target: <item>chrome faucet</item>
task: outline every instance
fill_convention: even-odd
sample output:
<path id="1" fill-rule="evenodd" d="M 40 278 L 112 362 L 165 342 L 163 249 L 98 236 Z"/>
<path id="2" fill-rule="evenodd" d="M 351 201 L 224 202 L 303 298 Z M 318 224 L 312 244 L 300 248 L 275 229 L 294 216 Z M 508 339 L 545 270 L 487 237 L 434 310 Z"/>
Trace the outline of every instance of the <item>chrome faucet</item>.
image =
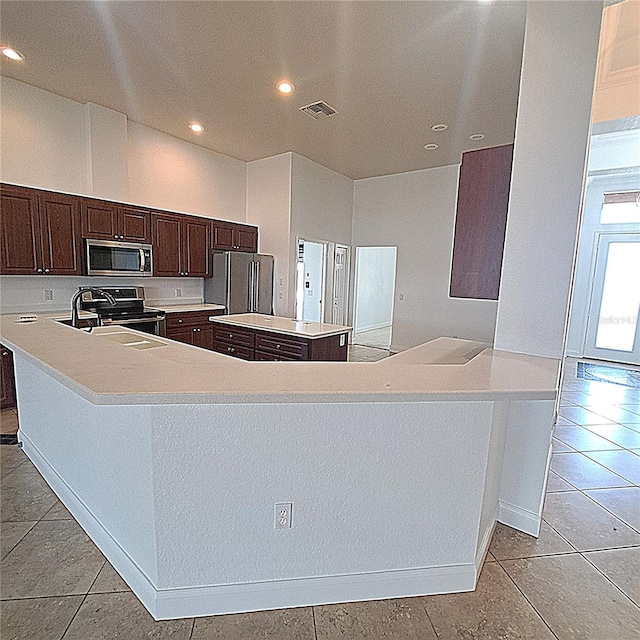
<path id="1" fill-rule="evenodd" d="M 72 315 L 71 320 L 72 327 L 79 328 L 79 303 L 84 292 L 89 291 L 96 293 L 106 299 L 111 306 L 116 306 L 116 299 L 109 293 L 99 288 L 93 287 L 85 287 L 80 289 L 73 297 L 71 303 L 71 311 Z"/>

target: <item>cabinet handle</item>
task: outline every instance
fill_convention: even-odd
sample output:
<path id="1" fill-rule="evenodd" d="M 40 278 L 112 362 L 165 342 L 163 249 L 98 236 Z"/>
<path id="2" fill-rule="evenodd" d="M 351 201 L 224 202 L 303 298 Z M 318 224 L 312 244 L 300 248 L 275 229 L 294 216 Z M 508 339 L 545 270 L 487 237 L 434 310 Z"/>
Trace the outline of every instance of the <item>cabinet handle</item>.
<path id="1" fill-rule="evenodd" d="M 3 351 L 2 354 L 3 356 L 7 356 L 9 355 L 7 351 Z"/>
<path id="2" fill-rule="evenodd" d="M 276 344 L 276 348 L 279 349 L 281 348 L 281 345 L 280 344 Z"/>
<path id="3" fill-rule="evenodd" d="M 50 271 L 51 270 L 47 268 L 43 271 L 46 273 L 49 273 Z"/>
<path id="4" fill-rule="evenodd" d="M 37 273 L 41 273 L 43 272 L 42 268 L 37 268 Z"/>
<path id="5" fill-rule="evenodd" d="M 182 319 L 178 319 L 178 323 L 182 323 L 184 321 Z"/>
<path id="6" fill-rule="evenodd" d="M 184 272 L 186 273 L 183 275 L 188 276 L 189 275 L 188 272 Z"/>

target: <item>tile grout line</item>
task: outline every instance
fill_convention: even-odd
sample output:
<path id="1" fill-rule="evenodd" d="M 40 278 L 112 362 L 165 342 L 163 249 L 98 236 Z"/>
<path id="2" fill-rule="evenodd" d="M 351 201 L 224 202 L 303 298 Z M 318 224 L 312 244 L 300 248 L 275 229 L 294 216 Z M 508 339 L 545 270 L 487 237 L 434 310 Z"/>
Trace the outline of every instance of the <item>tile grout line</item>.
<path id="1" fill-rule="evenodd" d="M 107 563 L 106 557 L 103 564 L 97 573 L 94 579 L 88 589 L 74 614 L 66 627 L 59 640 L 63 640 L 73 622 L 77 616 L 80 610 L 84 604 L 88 596 L 91 589 L 94 585 L 99 575 L 104 567 Z"/>
<path id="2" fill-rule="evenodd" d="M 422 605 L 430 625 L 436 638 L 436 639 L 440 640 L 441 636 L 439 635 L 431 618 L 428 611 L 426 604 L 425 599 L 429 597 L 430 596 L 421 596 L 420 599 Z"/>
<path id="3" fill-rule="evenodd" d="M 314 632 L 314 636 L 315 640 L 318 640 L 317 631 L 316 621 L 315 610 L 315 606 L 311 605 L 312 614 L 313 628 Z"/>
<path id="4" fill-rule="evenodd" d="M 518 585 L 506 569 L 502 565 L 501 561 L 496 560 L 501 569 L 519 592 L 531 607 L 536 614 L 547 628 L 552 635 L 556 640 L 560 640 L 553 630 L 549 624 L 538 610 Z M 565 554 L 568 555 L 573 555 L 571 554 Z"/>
<path id="5" fill-rule="evenodd" d="M 196 618 L 194 617 L 192 620 L 191 631 L 190 629 L 189 639 L 187 640 L 192 640 L 195 627 Z"/>

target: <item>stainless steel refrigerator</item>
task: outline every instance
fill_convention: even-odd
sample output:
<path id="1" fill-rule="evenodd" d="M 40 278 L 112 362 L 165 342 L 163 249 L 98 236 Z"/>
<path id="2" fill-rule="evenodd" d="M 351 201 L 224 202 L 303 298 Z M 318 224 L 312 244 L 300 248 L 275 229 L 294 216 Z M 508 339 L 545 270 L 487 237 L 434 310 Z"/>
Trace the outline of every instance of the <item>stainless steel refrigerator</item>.
<path id="1" fill-rule="evenodd" d="M 273 315 L 274 267 L 274 258 L 270 255 L 224 251 L 214 251 L 212 256 L 213 272 L 212 278 L 205 279 L 204 296 L 204 302 L 225 305 L 228 314 L 252 312 Z"/>

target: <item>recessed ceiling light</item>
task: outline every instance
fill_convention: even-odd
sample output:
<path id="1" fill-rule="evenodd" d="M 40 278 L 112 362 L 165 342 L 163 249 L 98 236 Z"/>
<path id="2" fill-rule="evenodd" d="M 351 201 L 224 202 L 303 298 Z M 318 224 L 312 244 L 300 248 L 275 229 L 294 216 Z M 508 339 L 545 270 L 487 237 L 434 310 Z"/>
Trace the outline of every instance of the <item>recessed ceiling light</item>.
<path id="1" fill-rule="evenodd" d="M 0 53 L 7 58 L 15 61 L 24 59 L 24 55 L 12 48 L 7 46 L 2 46 L 0 49 Z"/>
<path id="2" fill-rule="evenodd" d="M 435 125 L 434 125 L 430 128 L 434 131 L 443 131 L 449 128 L 447 124 L 437 124 Z"/>
<path id="3" fill-rule="evenodd" d="M 481 140 L 485 138 L 485 134 L 477 133 L 470 136 L 469 135 L 469 139 L 474 140 Z"/>
<path id="4" fill-rule="evenodd" d="M 276 89 L 277 87 L 278 91 L 284 94 L 289 94 L 293 92 L 295 88 L 293 84 L 291 82 L 287 81 L 283 81 L 283 82 L 278 83 Z"/>
<path id="5" fill-rule="evenodd" d="M 430 144 L 425 144 L 423 148 L 426 150 L 433 150 L 437 149 L 439 145 L 438 145 L 434 143 L 428 143 Z"/>
<path id="6" fill-rule="evenodd" d="M 204 131 L 204 126 L 201 124 L 197 122 L 191 122 L 188 126 L 192 131 L 196 133 L 200 133 Z"/>

